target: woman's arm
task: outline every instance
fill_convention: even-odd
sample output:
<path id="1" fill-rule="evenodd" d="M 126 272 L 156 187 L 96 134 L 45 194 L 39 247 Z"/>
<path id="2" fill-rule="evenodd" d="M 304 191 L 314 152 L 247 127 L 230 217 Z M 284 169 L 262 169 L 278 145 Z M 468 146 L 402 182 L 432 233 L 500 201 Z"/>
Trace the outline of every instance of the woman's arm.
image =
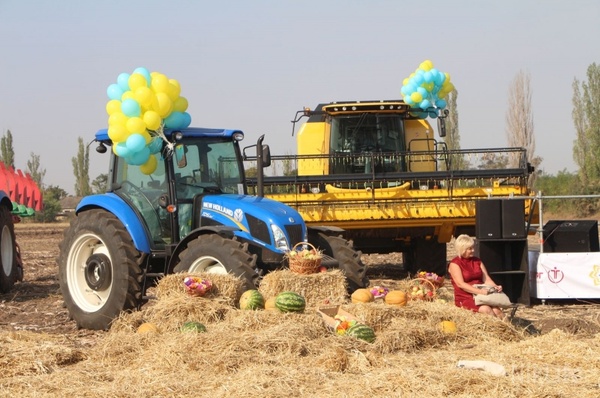
<path id="1" fill-rule="evenodd" d="M 489 275 L 485 266 L 482 262 L 480 266 L 483 276 L 483 283 L 489 286 L 495 287 L 498 292 L 502 292 L 502 286 L 495 283 Z"/>
<path id="2" fill-rule="evenodd" d="M 465 282 L 460 267 L 455 263 L 450 263 L 448 269 L 452 279 L 457 286 L 464 291 L 473 294 L 480 294 L 487 295 L 488 291 L 485 289 L 479 289 Z"/>

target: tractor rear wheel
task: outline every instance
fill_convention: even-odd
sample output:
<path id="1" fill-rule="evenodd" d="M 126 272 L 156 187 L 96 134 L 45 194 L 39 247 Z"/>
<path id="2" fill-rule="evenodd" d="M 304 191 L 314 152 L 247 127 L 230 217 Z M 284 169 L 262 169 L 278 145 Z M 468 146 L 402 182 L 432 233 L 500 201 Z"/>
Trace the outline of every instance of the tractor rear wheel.
<path id="1" fill-rule="evenodd" d="M 245 290 L 254 289 L 258 286 L 259 278 L 259 274 L 255 271 L 256 263 L 256 255 L 249 254 L 247 243 L 243 244 L 234 239 L 228 239 L 216 234 L 204 234 L 189 243 L 186 249 L 182 251 L 179 257 L 180 261 L 178 265 L 174 268 L 174 272 L 183 272 L 198 273 L 202 272 L 220 274 L 231 274 L 242 279 Z"/>
<path id="2" fill-rule="evenodd" d="M 352 241 L 348 241 L 340 236 L 333 236 L 322 233 L 318 233 L 310 236 L 311 243 L 318 248 L 325 254 L 337 260 L 339 269 L 345 274 L 348 285 L 348 291 L 352 292 L 359 288 L 364 288 L 369 286 L 369 280 L 366 276 L 366 266 L 362 263 L 361 258 L 362 253 L 354 249 Z"/>
<path id="3" fill-rule="evenodd" d="M 12 215 L 6 207 L 0 205 L 0 293 L 6 293 L 11 289 L 18 278 L 17 253 L 15 236 Z"/>
<path id="4" fill-rule="evenodd" d="M 59 283 L 64 300 L 71 317 L 81 329 L 105 330 L 109 328 L 112 321 L 123 311 L 136 309 L 142 302 L 141 284 L 142 272 L 140 265 L 143 260 L 142 253 L 136 250 L 132 240 L 124 226 L 113 214 L 103 210 L 95 209 L 80 213 L 65 232 L 64 238 L 60 246 L 59 262 Z"/>

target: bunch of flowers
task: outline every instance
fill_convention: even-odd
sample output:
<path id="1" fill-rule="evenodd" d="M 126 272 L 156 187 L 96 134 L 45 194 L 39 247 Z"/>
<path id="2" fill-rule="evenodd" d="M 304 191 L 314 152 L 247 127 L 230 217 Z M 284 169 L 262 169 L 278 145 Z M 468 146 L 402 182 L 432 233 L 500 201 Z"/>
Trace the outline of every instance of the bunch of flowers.
<path id="1" fill-rule="evenodd" d="M 370 290 L 371 293 L 373 294 L 374 298 L 383 298 L 388 294 L 389 290 L 388 288 L 381 286 L 373 286 Z"/>
<path id="2" fill-rule="evenodd" d="M 204 296 L 207 292 L 211 290 L 212 286 L 212 282 L 206 279 L 203 279 L 199 277 L 189 276 L 185 277 L 183 282 L 187 293 L 194 296 Z"/>
<path id="3" fill-rule="evenodd" d="M 344 316 L 342 315 L 335 315 L 334 319 L 337 321 L 335 331 L 337 335 L 345 335 L 347 330 L 351 328 L 353 326 L 357 324 L 357 321 L 353 319 L 349 320 Z"/>
<path id="4" fill-rule="evenodd" d="M 430 282 L 437 288 L 439 288 L 443 286 L 444 282 L 444 277 L 440 276 L 439 276 L 435 273 L 423 271 L 422 271 L 417 274 L 417 278 L 420 278 Z M 422 285 L 423 284 L 427 283 L 425 281 L 421 281 Z"/>

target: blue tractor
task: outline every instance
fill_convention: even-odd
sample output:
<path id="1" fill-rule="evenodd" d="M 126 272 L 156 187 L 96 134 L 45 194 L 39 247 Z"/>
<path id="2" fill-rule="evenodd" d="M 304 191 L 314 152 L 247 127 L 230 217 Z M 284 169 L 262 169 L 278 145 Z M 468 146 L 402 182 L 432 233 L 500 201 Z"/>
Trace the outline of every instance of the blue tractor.
<path id="1" fill-rule="evenodd" d="M 111 151 L 108 192 L 83 198 L 76 210 L 76 217 L 67 230 L 60 246 L 59 265 L 59 280 L 63 296 L 70 315 L 80 328 L 103 330 L 123 311 L 137 309 L 151 298 L 146 291 L 163 276 L 175 272 L 228 273 L 240 278 L 247 289 L 257 288 L 262 276 L 271 271 L 287 267 L 285 253 L 300 242 L 308 242 L 323 251 L 323 265 L 329 268 L 338 268 L 345 273 L 349 291 L 368 286 L 365 267 L 360 260 L 360 252 L 355 251 L 352 242 L 343 239 L 343 230 L 323 227 L 309 231 L 299 213 L 289 206 L 263 197 L 247 195 L 243 162 L 246 150 L 256 150 L 261 170 L 270 163 L 269 148 L 260 141 L 241 150 L 240 143 L 244 136 L 240 130 L 188 128 L 178 131 L 164 131 L 160 148 L 154 155 L 157 167 L 149 174 Z M 96 132 L 97 152 L 105 153 L 112 143 L 105 129 Z"/>

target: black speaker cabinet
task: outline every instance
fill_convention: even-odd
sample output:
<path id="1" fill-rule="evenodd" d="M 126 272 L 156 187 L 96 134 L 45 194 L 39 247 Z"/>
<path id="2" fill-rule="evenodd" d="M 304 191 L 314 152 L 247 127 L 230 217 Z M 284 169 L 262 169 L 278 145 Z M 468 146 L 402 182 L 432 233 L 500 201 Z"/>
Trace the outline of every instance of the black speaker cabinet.
<path id="1" fill-rule="evenodd" d="M 518 199 L 511 199 L 507 200 L 502 200 L 502 237 L 505 239 L 522 239 L 526 237 L 525 218 L 525 211 L 524 200 Z"/>
<path id="2" fill-rule="evenodd" d="M 543 232 L 544 241 L 543 246 L 544 252 L 596 252 L 600 251 L 600 246 L 598 232 L 598 222 L 595 220 L 550 220 L 544 225 Z"/>
<path id="3" fill-rule="evenodd" d="M 476 203 L 476 235 L 477 239 L 498 239 L 502 238 L 502 200 L 478 200 Z"/>

